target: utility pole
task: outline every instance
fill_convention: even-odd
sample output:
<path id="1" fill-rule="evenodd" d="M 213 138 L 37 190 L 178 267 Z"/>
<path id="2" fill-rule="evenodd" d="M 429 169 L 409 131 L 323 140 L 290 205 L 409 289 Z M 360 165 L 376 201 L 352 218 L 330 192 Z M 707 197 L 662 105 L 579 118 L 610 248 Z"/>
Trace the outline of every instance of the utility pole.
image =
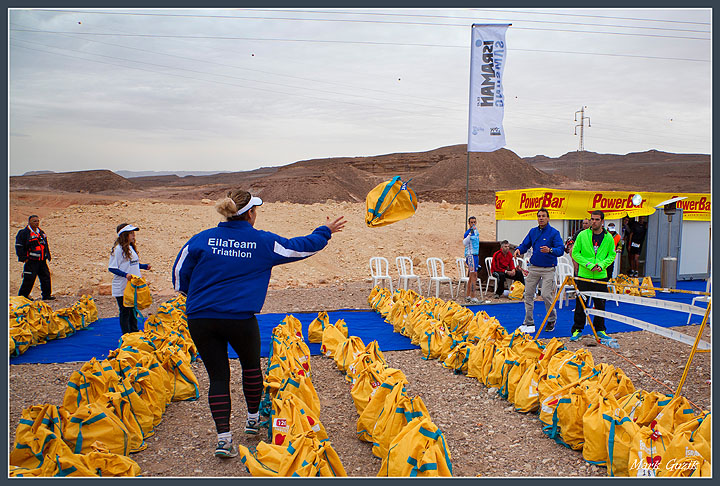
<path id="1" fill-rule="evenodd" d="M 575 125 L 575 134 L 577 137 L 577 128 L 580 127 L 580 134 L 579 147 L 578 152 L 580 152 L 580 155 L 578 163 L 577 176 L 581 181 L 584 177 L 584 163 L 582 153 L 585 151 L 584 146 L 584 120 L 588 119 L 588 127 L 590 127 L 590 118 L 584 115 L 584 111 L 587 106 L 583 106 L 580 110 L 575 112 L 575 121 L 578 121 L 577 115 L 580 113 L 580 123 Z"/>
<path id="2" fill-rule="evenodd" d="M 577 137 L 577 127 L 580 126 L 580 139 L 578 152 L 584 152 L 584 120 L 587 119 L 588 121 L 588 127 L 590 127 L 590 118 L 584 116 L 584 110 L 588 106 L 583 106 L 580 110 L 575 112 L 575 121 L 578 122 L 577 115 L 579 112 L 581 115 L 579 124 L 575 126 L 575 134 Z"/>

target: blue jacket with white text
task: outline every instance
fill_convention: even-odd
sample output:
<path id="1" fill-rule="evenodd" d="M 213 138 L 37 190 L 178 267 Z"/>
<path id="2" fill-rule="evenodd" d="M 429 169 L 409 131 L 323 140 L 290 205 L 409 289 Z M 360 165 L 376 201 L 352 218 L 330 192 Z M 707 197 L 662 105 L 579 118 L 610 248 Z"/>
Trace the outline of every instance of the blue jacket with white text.
<path id="1" fill-rule="evenodd" d="M 175 290 L 186 293 L 186 314 L 188 318 L 245 319 L 260 311 L 264 303 L 273 266 L 296 261 L 309 257 L 324 248 L 331 237 L 331 230 L 324 225 L 315 229 L 310 235 L 288 239 L 267 231 L 257 230 L 247 221 L 227 221 L 219 223 L 217 227 L 205 230 L 195 235 L 181 248 L 173 267 L 172 279 Z"/>

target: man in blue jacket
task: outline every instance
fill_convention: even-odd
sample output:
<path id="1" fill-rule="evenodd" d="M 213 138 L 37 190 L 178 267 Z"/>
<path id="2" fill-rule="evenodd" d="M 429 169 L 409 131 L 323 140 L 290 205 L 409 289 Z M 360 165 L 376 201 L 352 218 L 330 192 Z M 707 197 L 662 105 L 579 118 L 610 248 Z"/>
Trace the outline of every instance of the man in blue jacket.
<path id="1" fill-rule="evenodd" d="M 532 249 L 525 285 L 524 297 L 525 309 L 525 316 L 523 325 L 519 328 L 522 332 L 530 334 L 535 332 L 533 315 L 534 299 L 538 285 L 542 283 L 541 292 L 546 310 L 551 312 L 545 327 L 548 332 L 554 330 L 556 318 L 556 311 L 552 305 L 556 290 L 555 281 L 555 268 L 557 264 L 557 258 L 564 254 L 564 244 L 559 232 L 549 225 L 549 212 L 544 208 L 537 210 L 537 218 L 538 226 L 531 229 L 523 241 L 514 252 L 515 257 L 519 257 L 527 251 Z"/>

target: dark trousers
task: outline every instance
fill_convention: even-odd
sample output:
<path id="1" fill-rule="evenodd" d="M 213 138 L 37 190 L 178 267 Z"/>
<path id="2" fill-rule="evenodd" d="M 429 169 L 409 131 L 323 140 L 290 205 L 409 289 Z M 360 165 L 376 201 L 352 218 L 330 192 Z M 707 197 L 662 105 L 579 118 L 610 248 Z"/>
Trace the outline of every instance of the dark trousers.
<path id="1" fill-rule="evenodd" d="M 581 297 L 578 295 L 575 302 L 574 323 L 572 327 L 571 332 L 578 330 L 582 331 L 586 322 L 586 316 L 583 310 L 583 306 L 580 302 Z M 576 280 L 577 287 L 580 292 L 587 291 L 604 292 L 608 292 L 607 283 L 596 283 L 580 280 Z M 592 322 L 596 332 L 607 330 L 604 322 L 604 317 L 594 316 Z M 598 310 L 604 310 L 606 301 L 603 299 L 592 297 L 593 307 Z M 607 278 L 603 279 L 595 279 L 603 282 L 607 282 Z"/>
<path id="2" fill-rule="evenodd" d="M 136 332 L 138 332 L 138 328 L 137 319 L 133 307 L 125 307 L 123 304 L 123 297 L 115 297 L 118 303 L 119 309 L 119 317 L 121 330 L 122 334 Z"/>
<path id="3" fill-rule="evenodd" d="M 189 332 L 208 374 L 209 380 L 208 400 L 218 433 L 229 431 L 230 405 L 230 367 L 228 355 L 228 343 L 238 355 L 242 369 L 243 392 L 249 414 L 258 412 L 263 386 L 262 375 L 260 367 L 260 334 L 257 320 L 255 316 L 247 319 L 188 319 Z"/>
<path id="4" fill-rule="evenodd" d="M 517 281 L 524 284 L 524 277 L 521 270 L 517 269 L 514 276 L 510 276 L 503 272 L 493 272 L 493 276 L 498 280 L 498 284 L 496 294 L 498 295 L 502 295 L 505 289 L 505 283 L 506 279 Z"/>
<path id="5" fill-rule="evenodd" d="M 35 283 L 36 277 L 39 277 L 41 289 L 42 299 L 47 298 L 51 296 L 51 278 L 49 269 L 46 260 L 26 260 L 23 269 L 23 278 L 18 295 L 30 298 L 30 294 Z"/>

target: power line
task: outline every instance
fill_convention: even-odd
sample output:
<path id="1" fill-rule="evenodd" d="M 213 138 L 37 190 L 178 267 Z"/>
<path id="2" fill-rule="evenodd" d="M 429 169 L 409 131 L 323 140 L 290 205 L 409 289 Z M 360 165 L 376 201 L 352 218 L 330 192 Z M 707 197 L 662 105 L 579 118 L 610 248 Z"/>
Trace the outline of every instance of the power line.
<path id="1" fill-rule="evenodd" d="M 221 36 L 193 36 L 181 35 L 147 34 L 109 33 L 72 32 L 68 31 L 46 31 L 27 29 L 16 29 L 11 30 L 18 32 L 30 32 L 79 36 L 83 35 L 106 36 L 156 38 L 205 39 L 228 40 L 240 40 L 280 42 L 297 42 L 337 44 L 383 45 L 422 47 L 457 48 L 467 49 L 469 46 L 411 43 L 368 41 L 328 40 L 304 39 L 294 39 Z M 698 59 L 670 58 L 655 56 L 626 55 L 609 53 L 587 53 L 567 51 L 560 51 L 514 48 L 517 51 L 540 52 L 567 54 L 575 54 L 602 55 L 618 57 L 629 57 L 655 59 L 662 59 L 682 61 L 686 61 L 709 62 L 709 60 Z"/>
<path id="2" fill-rule="evenodd" d="M 677 20 L 655 19 L 627 17 L 607 16 L 583 14 L 560 13 L 556 12 L 546 12 L 524 11 L 504 10 L 492 9 L 488 10 L 484 9 L 471 9 L 474 10 L 509 13 L 526 13 L 544 15 L 569 16 L 578 17 L 596 18 L 637 21 L 658 22 L 679 23 L 705 25 L 711 25 L 710 22 L 685 21 Z"/>
<path id="3" fill-rule="evenodd" d="M 417 25 L 446 26 L 458 26 L 467 27 L 467 24 L 457 24 L 399 21 L 382 21 L 362 19 L 336 19 L 314 18 L 279 17 L 228 15 L 199 15 L 137 12 L 88 11 L 51 9 L 36 9 L 35 11 L 66 13 L 135 16 L 148 16 L 182 18 L 206 19 L 279 20 L 302 21 L 336 22 Z M 414 17 L 448 19 L 460 19 L 477 20 L 479 17 L 468 17 L 410 14 L 366 13 L 299 10 L 277 9 L 243 9 L 254 12 L 275 12 L 317 14 L 374 15 L 401 17 Z M 711 33 L 705 30 L 678 29 L 659 27 L 625 26 L 621 25 L 573 22 L 559 22 L 540 20 L 521 19 L 515 21 L 533 23 L 542 23 L 600 27 L 609 27 L 686 32 L 701 33 Z M 504 19 L 497 19 L 491 18 L 490 20 L 506 21 Z M 484 21 L 489 18 L 483 17 Z"/>
<path id="4" fill-rule="evenodd" d="M 85 58 L 85 57 L 76 56 L 18 45 L 12 46 L 18 48 L 76 59 L 95 63 L 104 64 L 131 69 L 194 80 L 207 82 L 235 87 L 250 89 L 290 96 L 294 96 L 334 103 L 338 103 L 377 109 L 413 115 L 424 115 L 436 117 L 446 117 L 443 115 L 428 113 L 421 113 L 391 108 L 385 105 L 377 106 L 371 106 L 364 104 L 340 100 L 333 100 L 309 95 L 305 95 L 294 92 L 286 92 L 250 86 L 242 85 L 209 79 L 198 78 L 179 74 L 157 71 L 150 69 Z M 195 71 L 190 71 L 202 74 L 208 74 Z M 129 61 L 132 62 L 142 63 L 141 61 Z M 338 93 L 344 96 L 348 96 L 343 93 Z M 156 65 L 160 67 L 167 67 L 160 65 Z M 121 57 L 116 59 L 123 60 Z M 112 57 L 110 56 L 101 56 L 104 57 Z M 174 69 L 182 69 L 180 68 L 171 68 Z"/>

